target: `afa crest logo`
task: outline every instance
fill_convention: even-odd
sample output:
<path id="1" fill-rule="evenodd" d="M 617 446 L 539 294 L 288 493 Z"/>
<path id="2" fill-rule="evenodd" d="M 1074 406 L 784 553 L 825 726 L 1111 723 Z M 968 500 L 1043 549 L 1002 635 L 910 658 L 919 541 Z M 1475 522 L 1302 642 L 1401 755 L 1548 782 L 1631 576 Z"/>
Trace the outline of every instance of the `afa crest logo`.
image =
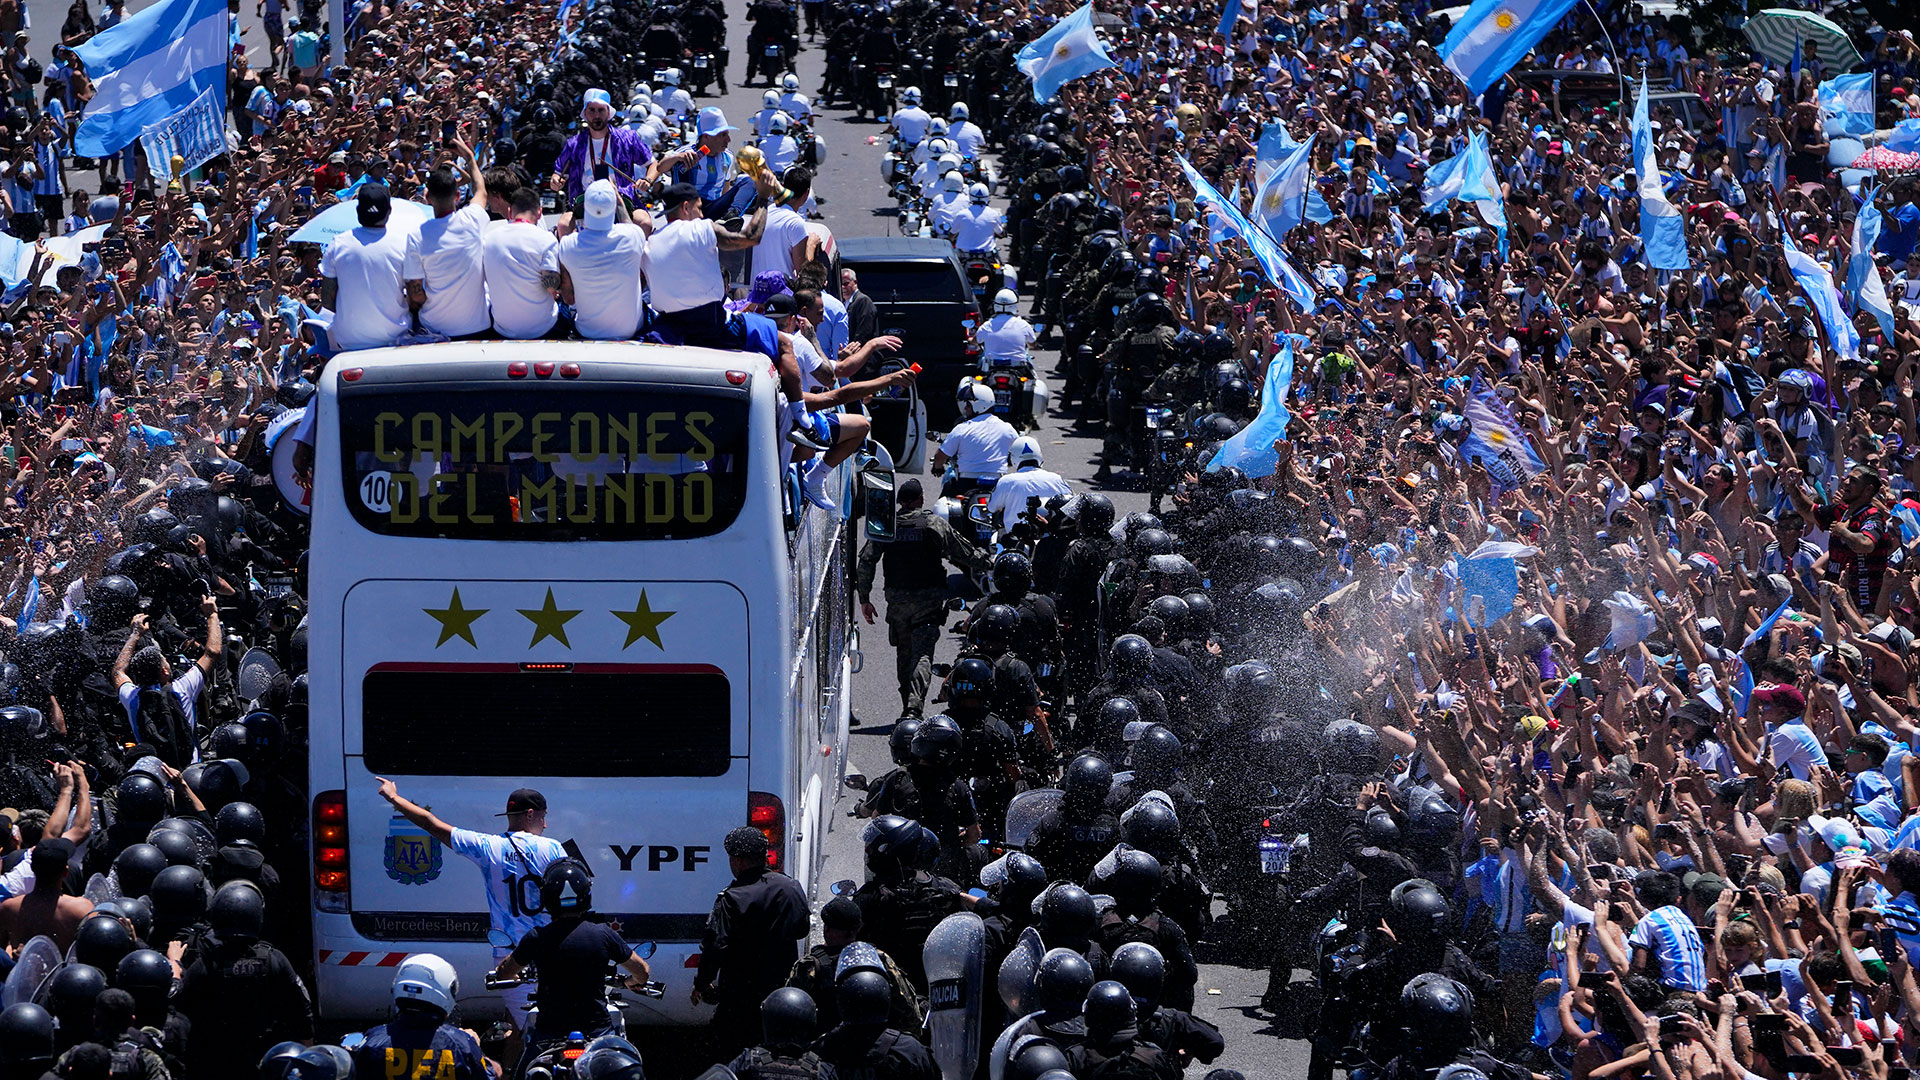
<path id="1" fill-rule="evenodd" d="M 391 820 L 383 857 L 384 868 L 391 879 L 406 885 L 421 885 L 440 877 L 444 864 L 444 852 L 441 844 L 423 830 L 396 814 Z"/>

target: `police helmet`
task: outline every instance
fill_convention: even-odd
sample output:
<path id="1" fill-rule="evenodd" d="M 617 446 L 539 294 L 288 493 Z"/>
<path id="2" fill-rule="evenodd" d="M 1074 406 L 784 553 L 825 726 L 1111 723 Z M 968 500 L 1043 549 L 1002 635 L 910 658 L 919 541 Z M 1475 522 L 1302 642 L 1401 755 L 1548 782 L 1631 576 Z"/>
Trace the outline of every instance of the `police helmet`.
<path id="1" fill-rule="evenodd" d="M 989 654 L 996 655 L 1003 653 L 1010 648 L 1018 628 L 1019 616 L 1017 610 L 1010 605 L 996 603 L 987 605 L 973 614 L 968 623 L 968 637 L 971 644 Z"/>
<path id="2" fill-rule="evenodd" d="M 1119 947 L 1111 956 L 1109 970 L 1111 976 L 1125 987 L 1135 1000 L 1143 1004 L 1150 1005 L 1158 1001 L 1164 987 L 1165 959 L 1157 948 L 1144 942 L 1130 942 Z"/>
<path id="3" fill-rule="evenodd" d="M 1068 764 L 1063 781 L 1065 795 L 1068 801 L 1086 800 L 1097 805 L 1105 799 L 1111 788 L 1113 779 L 1113 771 L 1109 762 L 1098 753 L 1086 752 L 1078 755 Z"/>
<path id="4" fill-rule="evenodd" d="M 1376 806 L 1370 809 L 1366 815 L 1363 824 L 1363 830 L 1367 844 L 1379 848 L 1390 849 L 1396 846 L 1401 838 L 1397 822 L 1386 808 Z"/>
<path id="5" fill-rule="evenodd" d="M 76 960 L 104 971 L 115 971 L 121 959 L 132 951 L 136 944 L 132 930 L 118 917 L 110 913 L 104 914 L 95 912 L 84 918 L 74 932 L 72 957 Z"/>
<path id="6" fill-rule="evenodd" d="M 1114 505 L 1108 496 L 1096 492 L 1083 495 L 1076 502 L 1077 521 L 1081 535 L 1088 536 L 1103 534 L 1111 528 L 1115 518 Z"/>
<path id="7" fill-rule="evenodd" d="M 1217 396 L 1220 412 L 1229 416 L 1245 413 L 1250 409 L 1252 398 L 1250 385 L 1242 378 L 1237 376 L 1228 380 L 1217 392 Z"/>
<path id="8" fill-rule="evenodd" d="M 16 1066 L 51 1065 L 55 1049 L 55 1021 L 51 1013 L 39 1003 L 19 1002 L 0 1012 L 0 1063 Z"/>
<path id="9" fill-rule="evenodd" d="M 987 205 L 990 199 L 990 190 L 984 183 L 976 182 L 968 187 L 969 202 L 974 205 Z"/>
<path id="10" fill-rule="evenodd" d="M 945 173 L 941 180 L 941 190 L 946 193 L 953 194 L 964 193 L 966 186 L 965 179 L 958 170 L 950 170 Z"/>
<path id="11" fill-rule="evenodd" d="M 295 1041 L 283 1041 L 273 1045 L 263 1055 L 258 1067 L 261 1077 L 280 1078 L 286 1076 L 288 1071 L 307 1048 L 305 1044 Z"/>
<path id="12" fill-rule="evenodd" d="M 1148 326 L 1171 321 L 1171 311 L 1164 296 L 1156 292 L 1143 292 L 1135 297 L 1129 306 L 1128 317 L 1130 324 L 1136 326 Z"/>
<path id="13" fill-rule="evenodd" d="M 1231 418 L 1220 412 L 1210 412 L 1196 419 L 1193 426 L 1194 434 L 1203 440 L 1221 442 L 1230 438 L 1240 430 L 1240 425 Z M 1202 481 L 1209 481 L 1206 486 L 1229 490 L 1237 486 L 1234 475 L 1240 470 L 1227 471 L 1229 467 L 1203 472 Z"/>
<path id="14" fill-rule="evenodd" d="M 1472 996 L 1464 985 L 1446 976 L 1430 972 L 1417 975 L 1403 988 L 1400 998 L 1402 1024 L 1414 1049 L 1436 1055 L 1452 1053 L 1467 1045 L 1472 1038 Z"/>
<path id="15" fill-rule="evenodd" d="M 1172 554 L 1174 550 L 1174 542 L 1172 537 L 1165 529 L 1157 527 L 1148 527 L 1133 533 L 1129 541 L 1129 551 L 1135 558 L 1144 558 L 1148 556 Z"/>
<path id="16" fill-rule="evenodd" d="M 901 93 L 901 102 L 905 105 L 911 107 L 916 107 L 920 104 L 922 95 L 919 87 L 908 87 Z"/>
<path id="17" fill-rule="evenodd" d="M 964 698 L 980 698 L 991 693 L 994 683 L 993 665 L 978 657 L 968 657 L 956 662 L 946 682 L 949 699 L 957 702 Z"/>
<path id="18" fill-rule="evenodd" d="M 1066 165 L 1059 170 L 1059 180 L 1063 191 L 1068 192 L 1080 191 L 1086 184 L 1085 170 L 1077 165 Z M 1075 199 L 1076 209 L 1079 201 Z"/>
<path id="19" fill-rule="evenodd" d="M 763 107 L 778 110 L 780 102 L 780 96 L 778 92 L 770 89 L 763 93 Z"/>
<path id="20" fill-rule="evenodd" d="M 1203 336 L 1190 329 L 1181 329 L 1175 336 L 1173 343 L 1174 348 L 1183 360 L 1192 361 L 1198 358 L 1203 340 Z"/>
<path id="21" fill-rule="evenodd" d="M 1461 814 L 1443 796 L 1426 789 L 1421 789 L 1410 799 L 1409 816 L 1410 833 L 1415 840 L 1428 843 L 1439 843 L 1449 841 L 1458 833 L 1461 825 Z"/>
<path id="22" fill-rule="evenodd" d="M 1032 579 L 1031 562 L 1023 552 L 1008 550 L 996 555 L 991 566 L 992 582 L 996 591 L 1014 596 L 1023 596 L 1031 589 Z"/>
<path id="23" fill-rule="evenodd" d="M 1132 761 L 1136 769 L 1143 775 L 1158 778 L 1173 775 L 1184 764 L 1184 747 L 1177 735 L 1165 727 L 1157 724 L 1149 727 L 1134 745 L 1132 751 Z"/>
<path id="24" fill-rule="evenodd" d="M 1078 1016 L 1094 980 L 1094 971 L 1084 956 L 1069 948 L 1054 948 L 1043 954 L 1036 977 L 1036 991 L 1043 1010 L 1051 1016 Z M 1042 937 L 1048 936 L 1043 928 Z"/>
<path id="25" fill-rule="evenodd" d="M 1178 845 L 1181 837 L 1180 825 L 1174 811 L 1165 804 L 1156 800 L 1142 802 L 1128 813 L 1122 823 L 1121 834 L 1127 844 L 1144 851 L 1172 852 Z"/>
<path id="26" fill-rule="evenodd" d="M 661 73 L 660 80 L 663 86 L 674 87 L 680 86 L 681 80 L 681 71 L 677 68 L 670 68 Z"/>
<path id="27" fill-rule="evenodd" d="M 1126 634 L 1116 639 L 1110 649 L 1111 674 L 1116 680 L 1137 681 L 1146 679 L 1153 652 L 1151 644 L 1142 636 L 1135 634 Z"/>
<path id="28" fill-rule="evenodd" d="M 1319 547 L 1304 537 L 1290 536 L 1281 539 L 1279 546 L 1279 561 L 1284 573 L 1295 578 L 1311 578 L 1319 567 L 1322 557 Z"/>
<path id="29" fill-rule="evenodd" d="M 238 798 L 248 776 L 244 765 L 232 759 L 217 759 L 209 761 L 204 760 L 183 770 L 183 777 L 189 781 L 189 786 L 207 808 L 216 812 Z"/>
<path id="30" fill-rule="evenodd" d="M 644 1066 L 638 1050 L 624 1040 L 599 1046 L 600 1040 L 595 1040 L 574 1064 L 573 1075 L 580 1080 L 645 1080 Z"/>
<path id="31" fill-rule="evenodd" d="M 1329 724 L 1322 734 L 1324 759 L 1322 764 L 1331 770 L 1355 773 L 1368 773 L 1378 767 L 1379 736 L 1375 729 L 1352 719 L 1340 719 Z"/>
<path id="32" fill-rule="evenodd" d="M 585 865 L 577 859 L 567 858 L 552 862 L 541 875 L 541 893 L 543 910 L 557 917 L 583 915 L 592 908 L 591 875 Z"/>
<path id="33" fill-rule="evenodd" d="M 243 716 L 239 722 L 246 730 L 250 749 L 247 754 L 228 755 L 256 766 L 269 765 L 278 760 L 286 741 L 286 726 L 278 716 L 264 710 L 256 710 Z M 288 703 L 290 709 L 297 706 L 303 711 L 308 677 L 303 673 L 290 680 Z"/>
<path id="34" fill-rule="evenodd" d="M 121 574 L 109 574 L 87 590 L 87 600 L 95 618 L 103 621 L 103 625 L 117 625 L 137 610 L 140 597 L 138 586 L 131 578 Z"/>
<path id="35" fill-rule="evenodd" d="M 955 102 L 951 107 L 949 113 L 949 119 L 955 121 L 965 121 L 970 119 L 970 108 L 965 102 Z"/>
<path id="36" fill-rule="evenodd" d="M 242 761 L 250 751 L 247 728 L 239 721 L 230 721 L 215 728 L 209 738 L 208 752 L 216 758 L 232 757 Z"/>
<path id="37" fill-rule="evenodd" d="M 1110 979 L 1096 983 L 1089 991 L 1083 1006 L 1083 1016 L 1090 1033 L 1098 1035 L 1110 1034 L 1135 1025 L 1135 1003 L 1128 989 L 1120 982 Z"/>
<path id="38" fill-rule="evenodd" d="M 117 963 L 113 980 L 115 986 L 136 995 L 149 991 L 167 992 L 171 990 L 174 979 L 171 961 L 164 954 L 151 949 L 137 949 L 124 954 Z"/>
<path id="39" fill-rule="evenodd" d="M 939 715 L 924 720 L 912 740 L 911 751 L 917 761 L 939 766 L 952 766 L 960 761 L 964 748 L 964 737 L 957 722 L 951 716 Z"/>
<path id="40" fill-rule="evenodd" d="M 895 765 L 905 765 L 914 761 L 910 745 L 922 722 L 920 718 L 911 716 L 903 716 L 895 724 L 889 736 L 889 751 Z"/>
<path id="41" fill-rule="evenodd" d="M 808 1046 L 816 1036 L 817 1012 L 813 998 L 805 991 L 796 987 L 783 987 L 770 993 L 760 1006 L 765 1042 L 770 1046 Z"/>
<path id="42" fill-rule="evenodd" d="M 108 915 L 126 922 L 129 926 L 136 943 L 145 939 L 151 931 L 152 922 L 151 903 L 144 897 L 128 897 L 122 896 L 103 899 L 94 906 L 94 913 Z"/>
<path id="43" fill-rule="evenodd" d="M 995 403 L 995 398 L 992 390 L 976 379 L 966 379 L 961 382 L 956 392 L 956 402 L 960 413 L 963 417 L 970 418 L 986 414 L 991 411 Z"/>
<path id="44" fill-rule="evenodd" d="M 162 853 L 170 866 L 190 866 L 199 869 L 205 869 L 206 855 L 190 834 L 174 829 L 157 829 L 149 834 L 148 843 Z"/>
<path id="45" fill-rule="evenodd" d="M 1154 598 L 1147 608 L 1148 613 L 1161 620 L 1166 629 L 1169 638 L 1179 638 L 1184 636 L 1189 620 L 1189 611 L 1187 603 L 1182 597 L 1173 595 L 1163 595 Z"/>
<path id="46" fill-rule="evenodd" d="M 1038 859 L 1024 852 L 1014 851 L 1005 856 L 1003 864 L 1005 879 L 1002 889 L 1002 900 L 1010 904 L 1023 903 L 1030 905 L 1033 898 L 1037 897 L 1048 883 L 1047 871 Z"/>
<path id="47" fill-rule="evenodd" d="M 1044 464 L 1044 455 L 1037 440 L 1030 436 L 1020 436 L 1014 440 L 1009 449 L 1008 460 L 1009 467 L 1015 470 L 1026 467 L 1041 468 Z"/>
<path id="48" fill-rule="evenodd" d="M 1113 871 L 1105 881 L 1106 888 L 1123 910 L 1129 913 L 1149 910 L 1158 893 L 1162 879 L 1162 867 L 1160 861 L 1150 853 L 1128 847 L 1117 852 Z"/>
<path id="49" fill-rule="evenodd" d="M 165 789 L 156 778 L 146 772 L 132 772 L 123 778 L 117 789 L 115 808 L 119 820 L 139 823 L 154 822 L 164 817 L 167 811 L 167 795 Z"/>
<path id="50" fill-rule="evenodd" d="M 1115 251 L 1108 259 L 1104 267 L 1105 273 L 1108 281 L 1115 284 L 1133 278 L 1137 263 L 1136 259 L 1131 251 L 1123 247 Z"/>
<path id="51" fill-rule="evenodd" d="M 1164 275 L 1155 265 L 1149 264 L 1140 267 L 1136 273 L 1134 283 L 1136 290 L 1142 293 L 1149 293 L 1164 296 L 1166 288 L 1166 280 Z"/>
<path id="52" fill-rule="evenodd" d="M 791 119 L 785 112 L 778 112 L 768 121 L 768 130 L 770 134 L 784 134 L 790 129 Z"/>
<path id="53" fill-rule="evenodd" d="M 868 858 L 905 862 L 918 855 L 922 829 L 917 821 L 903 816 L 890 814 L 881 816 L 868 823 L 862 834 L 862 841 Z"/>
<path id="54" fill-rule="evenodd" d="M 205 915 L 208 907 L 208 889 L 203 871 L 191 865 L 171 865 L 154 876 L 148 895 L 153 905 L 155 923 L 170 930 L 196 923 Z"/>
<path id="55" fill-rule="evenodd" d="M 1140 721 L 1141 715 L 1138 706 L 1130 697 L 1116 696 L 1101 703 L 1098 711 L 1097 730 L 1118 734 L 1124 732 L 1127 726 Z"/>
<path id="56" fill-rule="evenodd" d="M 208 922 L 214 933 L 225 939 L 253 940 L 261 936 L 265 923 L 265 901 L 260 889 L 250 881 L 234 880 L 221 885 L 208 904 L 207 915 Z"/>
<path id="57" fill-rule="evenodd" d="M 797 92 L 800 88 L 801 84 L 796 74 L 789 72 L 782 77 L 782 87 L 785 91 L 792 92 Z"/>
<path id="58" fill-rule="evenodd" d="M 40 993 L 40 1000 L 53 1015 L 63 1029 L 84 1031 L 91 1030 L 95 998 L 109 986 L 105 974 L 93 966 L 77 962 L 67 962 L 54 971 Z"/>
<path id="59" fill-rule="evenodd" d="M 1015 1044 L 1010 1053 L 1004 1073 L 1004 1080 L 1046 1080 L 1054 1074 L 1063 1072 L 1070 1076 L 1069 1059 L 1059 1047 L 1038 1036 L 1027 1036 Z"/>
<path id="60" fill-rule="evenodd" d="M 1210 363 L 1216 363 L 1232 359 L 1235 351 L 1234 339 L 1224 331 L 1217 329 L 1207 334 L 1201 345 L 1201 353 L 1204 360 Z"/>
<path id="61" fill-rule="evenodd" d="M 264 816 L 252 803 L 235 801 L 223 806 L 215 817 L 215 833 L 217 844 L 227 846 L 239 840 L 246 840 L 258 844 L 265 844 L 267 832 Z"/>
<path id="62" fill-rule="evenodd" d="M 19 745 L 45 736 L 48 729 L 42 712 L 38 709 L 22 705 L 9 705 L 0 708 L 0 734 L 9 744 Z"/>
<path id="63" fill-rule="evenodd" d="M 1002 288 L 994 295 L 992 305 L 994 313 L 1017 314 L 1019 299 L 1015 290 Z"/>
<path id="64" fill-rule="evenodd" d="M 1429 883 L 1412 881 L 1395 888 L 1391 893 L 1385 919 L 1398 941 L 1411 944 L 1446 940 L 1451 911 L 1445 896 Z"/>
<path id="65" fill-rule="evenodd" d="M 391 990 L 392 1003 L 398 1008 L 420 1009 L 445 1015 L 451 1014 L 458 996 L 459 983 L 456 971 L 450 963 L 438 955 L 424 952 L 409 956 L 396 968 Z"/>
<path id="66" fill-rule="evenodd" d="M 179 519 L 165 508 L 146 512 L 137 516 L 128 532 L 128 537 L 138 543 L 160 543 L 172 529 L 180 524 Z"/>
<path id="67" fill-rule="evenodd" d="M 936 136 L 943 137 L 948 134 L 948 127 L 945 121 L 935 116 L 929 123 L 928 132 L 928 136 Z"/>
<path id="68" fill-rule="evenodd" d="M 879 972 L 862 970 L 853 973 L 836 983 L 835 998 L 841 1018 L 850 1024 L 878 1024 L 887 1021 L 891 1008 L 892 988 L 888 979 Z"/>
<path id="69" fill-rule="evenodd" d="M 1130 543 L 1135 535 L 1142 530 L 1151 528 L 1156 529 L 1164 528 L 1162 520 L 1156 515 L 1145 511 L 1136 511 L 1128 514 L 1122 525 L 1122 536 Z"/>

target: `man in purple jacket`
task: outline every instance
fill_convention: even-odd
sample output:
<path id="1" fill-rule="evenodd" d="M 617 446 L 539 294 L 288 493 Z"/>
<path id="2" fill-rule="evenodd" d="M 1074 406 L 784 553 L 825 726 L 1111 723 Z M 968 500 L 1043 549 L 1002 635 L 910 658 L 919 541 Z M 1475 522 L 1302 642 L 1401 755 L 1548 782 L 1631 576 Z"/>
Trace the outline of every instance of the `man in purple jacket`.
<path id="1" fill-rule="evenodd" d="M 652 155 L 638 133 L 629 127 L 612 127 L 613 106 L 607 90 L 595 88 L 584 92 L 581 113 L 583 128 L 570 138 L 555 162 L 554 186 L 564 192 L 567 211 L 582 197 L 586 185 L 599 178 L 610 179 L 624 198 L 636 202 L 645 183 Z"/>

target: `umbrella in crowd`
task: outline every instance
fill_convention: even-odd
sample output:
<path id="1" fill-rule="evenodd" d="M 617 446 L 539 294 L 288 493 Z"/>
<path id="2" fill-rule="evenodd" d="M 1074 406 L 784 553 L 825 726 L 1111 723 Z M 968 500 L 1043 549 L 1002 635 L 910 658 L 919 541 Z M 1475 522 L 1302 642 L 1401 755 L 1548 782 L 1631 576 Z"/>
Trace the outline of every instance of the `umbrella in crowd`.
<path id="1" fill-rule="evenodd" d="M 1896 151 L 1883 146 L 1875 146 L 1867 150 L 1849 164 L 1848 168 L 1884 171 L 1907 171 L 1920 170 L 1920 153 Z"/>
<path id="2" fill-rule="evenodd" d="M 1805 63 L 1818 62 L 1833 72 L 1847 71 L 1862 63 L 1862 57 L 1846 32 L 1832 21 L 1811 12 L 1791 9 L 1776 8 L 1759 11 L 1741 27 L 1753 48 L 1768 61 L 1782 68 L 1792 67 L 1796 55 Z"/>

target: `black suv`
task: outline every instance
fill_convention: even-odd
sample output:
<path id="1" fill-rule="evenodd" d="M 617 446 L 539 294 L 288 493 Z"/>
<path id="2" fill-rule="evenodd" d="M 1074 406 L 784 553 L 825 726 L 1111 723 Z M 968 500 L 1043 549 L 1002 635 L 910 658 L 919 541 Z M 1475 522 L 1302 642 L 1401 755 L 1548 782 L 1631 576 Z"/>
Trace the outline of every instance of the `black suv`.
<path id="1" fill-rule="evenodd" d="M 878 333 L 899 336 L 904 342 L 902 357 L 923 367 L 918 383 L 919 396 L 926 406 L 928 427 L 935 431 L 949 431 L 958 421 L 955 393 L 961 377 L 977 373 L 980 350 L 971 333 L 981 320 L 978 304 L 951 243 L 943 239 L 908 237 L 848 237 L 837 242 L 839 265 L 855 270 L 860 288 L 876 305 Z"/>

